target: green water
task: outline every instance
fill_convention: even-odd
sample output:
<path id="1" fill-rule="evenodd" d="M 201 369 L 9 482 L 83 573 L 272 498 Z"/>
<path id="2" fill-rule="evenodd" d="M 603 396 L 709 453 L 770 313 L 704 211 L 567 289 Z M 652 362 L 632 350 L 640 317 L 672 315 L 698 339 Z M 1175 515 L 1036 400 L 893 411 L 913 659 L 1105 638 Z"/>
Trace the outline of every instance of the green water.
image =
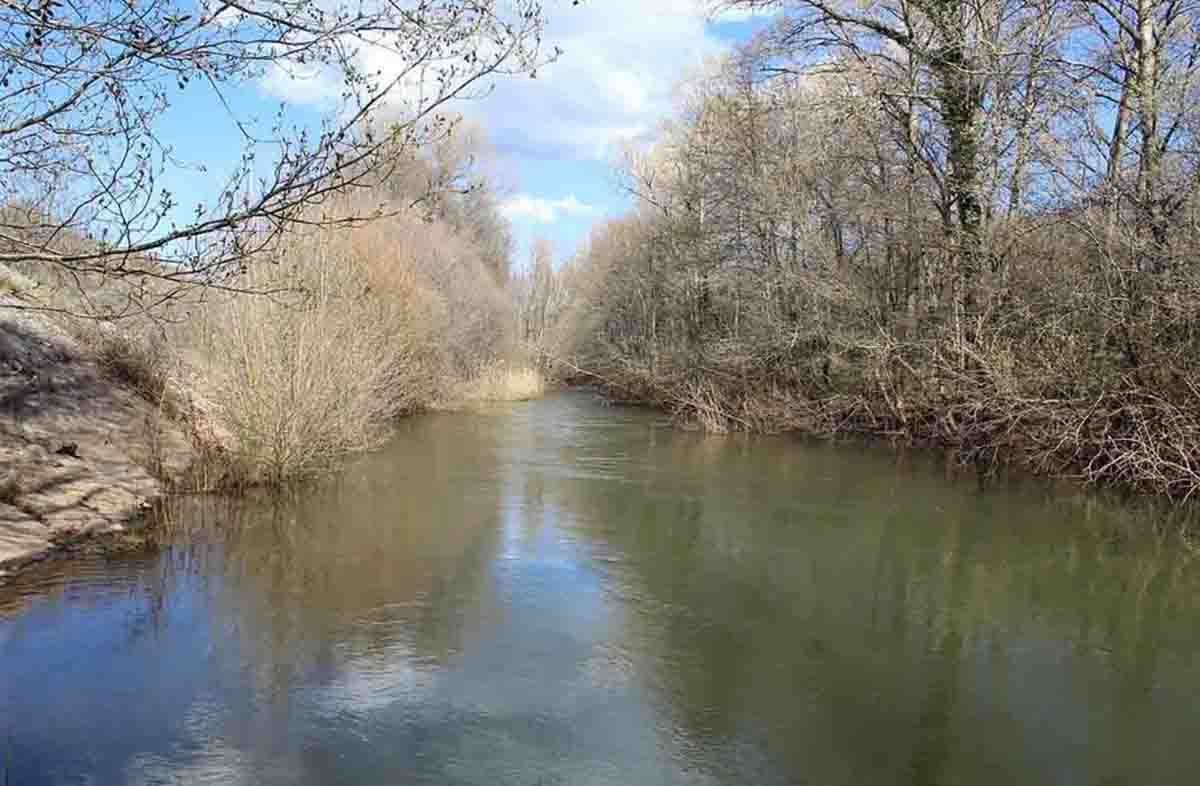
<path id="1" fill-rule="evenodd" d="M 587 393 L 574 393 L 474 414 L 439 415 L 407 421 L 390 447 L 354 463 L 342 477 L 277 503 L 183 500 L 173 511 L 161 549 L 56 563 L 0 591 L 0 751 L 10 784 L 480 784 L 653 786 L 657 784 L 921 784 L 1197 784 L 1200 777 L 1200 565 L 1135 514 L 1061 489 L 990 487 L 947 473 L 937 462 L 882 450 L 678 432 L 650 413 L 603 407 Z"/>

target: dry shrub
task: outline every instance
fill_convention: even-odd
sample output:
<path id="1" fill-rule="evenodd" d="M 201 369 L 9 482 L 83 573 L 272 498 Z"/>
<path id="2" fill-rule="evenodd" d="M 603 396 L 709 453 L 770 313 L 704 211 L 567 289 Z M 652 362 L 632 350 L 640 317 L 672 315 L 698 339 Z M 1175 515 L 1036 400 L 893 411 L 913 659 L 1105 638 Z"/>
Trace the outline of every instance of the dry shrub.
<path id="1" fill-rule="evenodd" d="M 255 266 L 231 284 L 236 288 L 269 294 L 217 292 L 177 332 L 180 381 L 190 405 L 189 418 L 205 459 L 201 485 L 275 484 L 327 471 L 348 454 L 373 447 L 386 437 L 394 418 L 448 399 L 473 369 L 486 367 L 510 347 L 508 300 L 486 268 L 477 247 L 444 221 L 409 212 L 359 226 L 318 226 L 289 234 L 275 250 L 273 263 Z"/>
<path id="2" fill-rule="evenodd" d="M 446 308 L 438 293 L 422 282 L 404 246 L 393 241 L 383 224 L 349 229 L 319 228 L 290 236 L 278 250 L 274 264 L 256 267 L 237 282 L 240 287 L 274 294 L 217 296 L 187 325 L 182 356 L 184 372 L 213 425 L 208 433 L 219 435 L 231 466 L 230 480 L 275 483 L 324 471 L 348 453 L 373 447 L 385 434 L 391 418 L 426 405 L 438 391 L 441 372 L 436 340 L 446 319 Z"/>
<path id="3" fill-rule="evenodd" d="M 62 315 L 52 318 L 114 382 L 136 391 L 191 431 L 199 458 L 185 476 L 170 478 L 175 487 L 199 490 L 261 483 L 276 484 L 329 470 L 347 454 L 372 447 L 387 435 L 393 418 L 450 399 L 476 372 L 513 353 L 512 305 L 495 268 L 497 227 L 484 231 L 465 214 L 454 220 L 401 189 L 391 196 L 407 208 L 366 224 L 314 222 L 307 228 L 291 229 L 242 273 L 211 288 L 98 274 L 65 279 L 39 266 L 39 304 Z M 528 397 L 541 382 L 519 374 L 489 382 L 489 396 Z M 378 191 L 364 196 L 370 204 L 328 204 L 321 219 L 370 214 L 384 197 Z M 29 286 L 23 270 L 0 266 L 0 290 L 20 290 Z"/>
<path id="4" fill-rule="evenodd" d="M 0 475 L 0 504 L 14 505 L 21 495 L 23 490 L 19 475 L 15 470 L 9 469 Z"/>
<path id="5" fill-rule="evenodd" d="M 169 371 L 169 357 L 162 337 L 136 330 L 134 325 L 126 324 L 119 327 L 106 323 L 89 322 L 79 325 L 75 332 L 82 344 L 90 349 L 104 373 L 117 382 L 127 386 L 152 403 L 162 403 Z"/>
<path id="6" fill-rule="evenodd" d="M 514 340 L 511 321 L 512 305 L 507 293 L 498 285 L 475 244 L 444 221 L 428 221 L 406 218 L 387 222 L 379 227 L 385 246 L 380 252 L 396 254 L 396 248 L 403 249 L 403 262 L 423 285 L 437 294 L 444 312 L 436 327 L 438 350 L 444 363 L 441 373 L 446 393 L 456 381 L 469 378 L 498 358 L 513 356 Z"/>

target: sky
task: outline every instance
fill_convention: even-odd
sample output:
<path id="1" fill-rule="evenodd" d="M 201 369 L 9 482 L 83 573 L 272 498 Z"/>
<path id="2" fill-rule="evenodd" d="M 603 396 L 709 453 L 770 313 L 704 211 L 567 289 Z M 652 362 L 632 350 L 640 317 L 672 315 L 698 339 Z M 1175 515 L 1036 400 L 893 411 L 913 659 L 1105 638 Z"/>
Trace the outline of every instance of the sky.
<path id="1" fill-rule="evenodd" d="M 596 222 L 625 211 L 631 202 L 616 185 L 615 167 L 621 149 L 630 142 L 651 139 L 658 124 L 671 114 L 679 81 L 701 70 L 705 61 L 731 49 L 767 21 L 761 16 L 708 17 L 702 0 L 582 0 L 546 0 L 546 48 L 561 47 L 560 58 L 539 70 L 536 80 L 526 77 L 500 78 L 487 96 L 460 102 L 453 107 L 486 131 L 494 159 L 489 166 L 503 192 L 502 210 L 513 225 L 518 266 L 524 262 L 535 237 L 549 238 L 559 259 L 569 256 Z M 171 185 L 185 205 L 213 198 L 206 190 L 219 181 L 221 170 L 235 164 L 241 146 L 227 114 L 208 97 L 188 87 L 163 119 L 162 137 L 172 142 L 177 157 L 196 165 L 173 178 Z M 283 100 L 291 116 L 310 121 L 320 116 L 325 93 L 309 82 L 274 78 L 248 85 L 226 97 L 234 113 L 268 120 Z M 200 161 L 207 163 L 207 172 L 198 171 Z"/>
<path id="2" fill-rule="evenodd" d="M 617 189 L 614 166 L 625 143 L 650 139 L 658 123 L 671 114 L 679 81 L 700 71 L 706 59 L 719 55 L 750 35 L 760 20 L 710 20 L 696 0 L 591 0 L 578 8 L 565 3 L 549 4 L 547 41 L 564 49 L 560 59 L 543 70 L 537 79 L 500 83 L 491 96 L 464 111 L 481 120 L 501 161 L 502 171 L 515 177 L 504 209 L 524 250 L 533 236 L 550 238 L 559 257 L 570 254 L 596 221 L 625 211 L 630 200 Z"/>

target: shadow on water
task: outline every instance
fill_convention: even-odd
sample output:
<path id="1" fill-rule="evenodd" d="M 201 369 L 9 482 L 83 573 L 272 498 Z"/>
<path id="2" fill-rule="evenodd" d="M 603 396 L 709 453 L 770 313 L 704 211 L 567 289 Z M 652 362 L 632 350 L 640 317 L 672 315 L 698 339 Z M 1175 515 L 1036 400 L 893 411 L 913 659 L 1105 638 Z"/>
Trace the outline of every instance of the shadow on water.
<path id="1" fill-rule="evenodd" d="M 165 514 L 160 548 L 63 564 L 10 589 L 0 601 L 0 699 L 13 741 L 9 765 L 14 783 L 102 783 L 755 784 L 1190 784 L 1199 768 L 1200 565 L 1131 510 L 1073 492 L 979 485 L 948 477 L 935 461 L 878 450 L 675 432 L 649 413 L 599 407 L 587 396 L 568 395 L 484 412 L 411 420 L 387 449 L 353 464 L 341 478 L 275 501 L 177 500 Z"/>

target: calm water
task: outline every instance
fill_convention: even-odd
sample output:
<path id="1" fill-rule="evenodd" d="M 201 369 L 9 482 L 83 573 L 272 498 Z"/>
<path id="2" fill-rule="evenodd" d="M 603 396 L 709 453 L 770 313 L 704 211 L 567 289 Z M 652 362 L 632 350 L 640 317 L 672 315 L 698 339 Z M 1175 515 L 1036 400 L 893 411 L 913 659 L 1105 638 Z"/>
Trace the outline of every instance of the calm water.
<path id="1" fill-rule="evenodd" d="M 670 430 L 652 414 L 602 407 L 583 393 L 479 413 L 410 420 L 390 447 L 353 465 L 343 477 L 277 505 L 192 502 L 175 511 L 167 544 L 158 550 L 62 563 L 0 591 L 0 770 L 11 784 L 477 784 L 481 785 L 846 784 L 1195 784 L 1200 781 L 1200 566 L 1153 540 L 1136 516 L 1061 492 L 991 489 L 884 451 L 806 445 L 792 439 L 716 438 Z"/>

